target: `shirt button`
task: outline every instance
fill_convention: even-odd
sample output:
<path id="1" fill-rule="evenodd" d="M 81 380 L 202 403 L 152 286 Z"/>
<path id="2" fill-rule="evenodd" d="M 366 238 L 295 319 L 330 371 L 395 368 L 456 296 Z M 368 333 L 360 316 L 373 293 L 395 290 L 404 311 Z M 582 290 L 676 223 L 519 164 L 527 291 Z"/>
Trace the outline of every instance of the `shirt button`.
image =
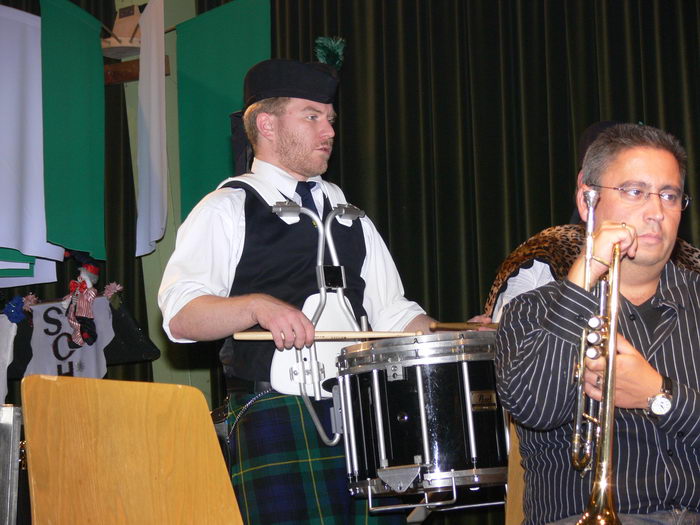
<path id="1" fill-rule="evenodd" d="M 673 450 L 669 449 L 668 448 L 667 453 L 669 457 L 673 457 L 674 453 L 673 454 Z"/>
<path id="2" fill-rule="evenodd" d="M 631 321 L 635 321 L 636 319 L 636 315 L 633 313 L 629 315 L 629 320 Z"/>
<path id="3" fill-rule="evenodd" d="M 677 432 L 676 436 L 677 438 L 681 438 L 685 435 L 683 431 L 678 431 L 680 432 Z"/>

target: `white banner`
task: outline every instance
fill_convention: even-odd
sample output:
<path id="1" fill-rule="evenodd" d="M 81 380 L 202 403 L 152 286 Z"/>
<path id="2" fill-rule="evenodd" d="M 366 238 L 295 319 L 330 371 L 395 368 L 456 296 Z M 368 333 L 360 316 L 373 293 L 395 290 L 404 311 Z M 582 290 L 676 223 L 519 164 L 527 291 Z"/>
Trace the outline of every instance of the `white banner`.
<path id="1" fill-rule="evenodd" d="M 96 342 L 92 346 L 85 345 L 78 348 L 70 348 L 72 329 L 68 323 L 63 306 L 60 302 L 42 303 L 32 307 L 33 321 L 33 329 L 31 341 L 32 357 L 25 372 L 25 376 L 34 374 L 65 375 L 81 377 L 103 378 L 107 371 L 104 349 L 114 337 L 111 311 L 108 300 L 103 297 L 97 297 L 93 303 L 93 312 L 97 335 Z"/>

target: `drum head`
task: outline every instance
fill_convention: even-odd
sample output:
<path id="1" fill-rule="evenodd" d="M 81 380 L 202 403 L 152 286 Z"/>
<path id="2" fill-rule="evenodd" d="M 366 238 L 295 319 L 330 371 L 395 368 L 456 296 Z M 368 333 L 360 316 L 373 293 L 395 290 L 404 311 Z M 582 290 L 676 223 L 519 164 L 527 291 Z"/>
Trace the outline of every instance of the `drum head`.
<path id="1" fill-rule="evenodd" d="M 343 348 L 337 359 L 339 372 L 356 374 L 376 368 L 385 368 L 389 364 L 400 364 L 404 366 L 476 360 L 493 360 L 495 347 L 495 331 L 467 331 L 456 333 L 444 333 L 368 341 Z"/>

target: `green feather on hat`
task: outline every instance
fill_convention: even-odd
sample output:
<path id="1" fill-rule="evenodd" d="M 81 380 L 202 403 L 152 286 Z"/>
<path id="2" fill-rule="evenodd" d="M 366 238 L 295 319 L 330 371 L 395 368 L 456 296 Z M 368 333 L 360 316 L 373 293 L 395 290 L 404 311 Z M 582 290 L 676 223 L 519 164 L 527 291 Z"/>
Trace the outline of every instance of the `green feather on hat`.
<path id="1" fill-rule="evenodd" d="M 315 41 L 314 53 L 320 62 L 330 65 L 339 71 L 342 66 L 343 60 L 343 55 L 345 44 L 345 39 L 341 37 L 318 37 Z"/>

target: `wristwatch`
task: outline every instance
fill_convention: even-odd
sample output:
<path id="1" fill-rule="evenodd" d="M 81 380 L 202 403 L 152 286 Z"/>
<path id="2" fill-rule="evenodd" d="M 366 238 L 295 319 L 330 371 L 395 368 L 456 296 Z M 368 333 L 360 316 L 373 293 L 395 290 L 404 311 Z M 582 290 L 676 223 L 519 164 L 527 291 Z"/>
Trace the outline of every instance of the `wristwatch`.
<path id="1" fill-rule="evenodd" d="M 666 376 L 662 376 L 662 383 L 661 392 L 652 397 L 648 398 L 648 406 L 647 413 L 659 416 L 666 415 L 671 409 L 673 405 L 672 386 L 672 382 L 670 378 Z"/>

